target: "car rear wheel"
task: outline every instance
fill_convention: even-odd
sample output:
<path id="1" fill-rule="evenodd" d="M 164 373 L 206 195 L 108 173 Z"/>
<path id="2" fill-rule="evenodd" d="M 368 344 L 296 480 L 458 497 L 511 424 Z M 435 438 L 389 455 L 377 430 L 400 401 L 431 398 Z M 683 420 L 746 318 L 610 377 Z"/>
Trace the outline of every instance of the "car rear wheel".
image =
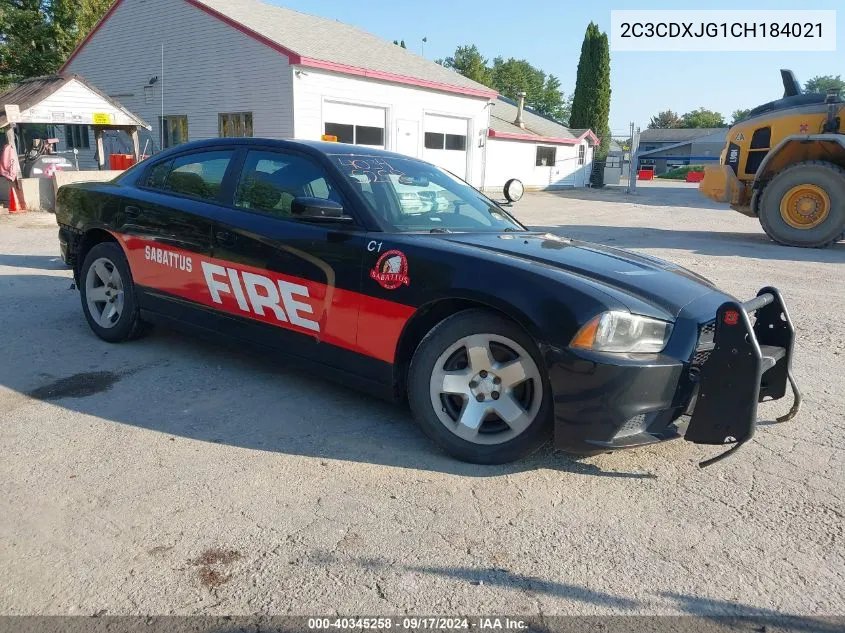
<path id="1" fill-rule="evenodd" d="M 112 242 L 105 242 L 96 245 L 87 253 L 80 274 L 80 292 L 83 310 L 90 327 L 98 337 L 106 341 L 115 343 L 133 339 L 143 335 L 148 329 L 147 325 L 141 321 L 130 270 L 123 252 L 119 245 Z"/>
<path id="2" fill-rule="evenodd" d="M 486 464 L 504 463 L 518 459 L 535 450 L 548 438 L 551 425 L 551 394 L 537 347 L 531 338 L 515 324 L 495 314 L 482 310 L 467 310 L 447 318 L 430 331 L 415 352 L 409 372 L 408 391 L 411 409 L 425 433 L 451 455 L 465 461 Z"/>

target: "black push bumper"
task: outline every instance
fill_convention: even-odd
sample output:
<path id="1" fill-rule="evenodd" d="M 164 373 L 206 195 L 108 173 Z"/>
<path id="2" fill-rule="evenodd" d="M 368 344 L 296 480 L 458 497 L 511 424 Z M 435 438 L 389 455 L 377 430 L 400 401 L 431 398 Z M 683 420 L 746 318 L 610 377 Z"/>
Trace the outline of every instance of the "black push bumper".
<path id="1" fill-rule="evenodd" d="M 802 399 L 791 372 L 794 340 L 794 328 L 780 292 L 773 287 L 765 287 L 753 299 L 744 303 L 729 301 L 722 304 L 717 312 L 712 349 L 700 369 L 698 386 L 688 409 L 692 414 L 684 438 L 692 443 L 714 445 L 733 445 L 729 450 L 700 464 L 701 468 L 710 465 L 732 454 L 754 435 L 756 424 L 758 403 L 768 399 L 776 400 L 785 396 L 788 382 L 794 397 L 794 404 L 788 413 L 776 421 L 780 422 L 790 420 L 798 413 Z M 751 318 L 756 313 L 756 322 Z"/>

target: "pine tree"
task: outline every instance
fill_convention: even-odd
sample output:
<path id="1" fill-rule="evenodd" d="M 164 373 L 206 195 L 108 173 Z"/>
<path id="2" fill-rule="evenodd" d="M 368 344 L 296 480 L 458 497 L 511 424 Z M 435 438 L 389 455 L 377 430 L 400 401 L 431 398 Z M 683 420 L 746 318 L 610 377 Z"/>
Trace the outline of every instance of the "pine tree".
<path id="1" fill-rule="evenodd" d="M 610 146 L 609 117 L 611 92 L 610 81 L 610 55 L 607 34 L 600 31 L 597 25 L 591 22 L 587 28 L 581 51 L 570 119 L 570 127 L 581 129 L 591 129 L 601 138 L 601 144 L 596 153 L 596 158 L 601 161 L 606 157 Z"/>

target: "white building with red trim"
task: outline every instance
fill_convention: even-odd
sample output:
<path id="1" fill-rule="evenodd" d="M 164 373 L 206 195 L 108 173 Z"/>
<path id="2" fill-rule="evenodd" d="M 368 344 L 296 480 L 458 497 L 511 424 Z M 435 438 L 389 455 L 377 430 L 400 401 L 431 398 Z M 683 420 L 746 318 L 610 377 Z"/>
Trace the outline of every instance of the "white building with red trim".
<path id="1" fill-rule="evenodd" d="M 520 109 L 519 105 L 503 97 L 499 97 L 492 108 L 488 134 L 484 187 L 489 190 L 500 190 L 510 177 L 519 179 L 527 189 L 548 189 L 585 186 L 589 181 L 594 152 L 600 141 L 591 130 L 572 130 L 527 108 Z"/>
<path id="2" fill-rule="evenodd" d="M 520 177 L 529 188 L 553 184 L 580 184 L 580 176 L 558 173 L 546 178 L 544 170 L 536 168 L 538 143 L 561 148 L 559 165 L 569 167 L 569 153 L 583 140 L 557 130 L 546 136 L 534 125 L 508 132 L 498 113 L 509 104 L 497 100 L 496 92 L 418 55 L 350 25 L 251 0 L 118 0 L 68 60 L 61 70 L 81 75 L 153 125 L 152 137 L 166 148 L 182 142 L 220 136 L 247 136 L 319 140 L 324 135 L 336 136 L 338 140 L 395 151 L 436 163 L 481 188 L 500 188 L 508 177 Z"/>

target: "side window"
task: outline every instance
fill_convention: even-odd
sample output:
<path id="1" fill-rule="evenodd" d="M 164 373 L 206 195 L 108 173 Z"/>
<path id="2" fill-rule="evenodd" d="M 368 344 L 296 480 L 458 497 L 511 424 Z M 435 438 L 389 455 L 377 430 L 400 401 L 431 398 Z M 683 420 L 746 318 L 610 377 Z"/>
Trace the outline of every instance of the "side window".
<path id="1" fill-rule="evenodd" d="M 232 151 L 211 151 L 191 154 L 175 158 L 172 162 L 172 168 L 167 176 L 163 188 L 167 191 L 211 201 L 217 201 L 224 176 L 232 157 Z"/>
<path id="2" fill-rule="evenodd" d="M 167 176 L 169 173 L 172 165 L 172 161 L 165 161 L 155 165 L 150 169 L 144 182 L 145 186 L 156 189 L 164 189 Z"/>
<path id="3" fill-rule="evenodd" d="M 267 151 L 254 150 L 248 152 L 235 194 L 235 206 L 280 217 L 289 217 L 291 213 L 291 204 L 296 197 L 313 197 L 333 200 L 339 203 L 343 200 L 330 184 L 323 168 L 300 156 Z"/>

